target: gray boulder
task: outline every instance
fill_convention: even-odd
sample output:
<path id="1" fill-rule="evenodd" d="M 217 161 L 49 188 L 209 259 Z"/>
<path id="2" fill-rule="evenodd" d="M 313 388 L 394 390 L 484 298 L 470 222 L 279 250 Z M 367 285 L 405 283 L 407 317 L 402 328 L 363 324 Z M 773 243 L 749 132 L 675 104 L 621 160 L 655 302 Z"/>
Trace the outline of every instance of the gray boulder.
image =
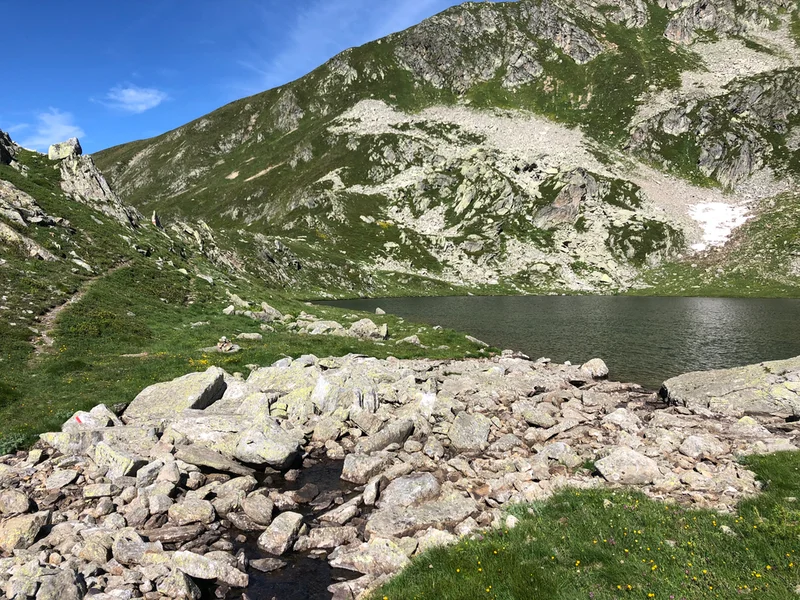
<path id="1" fill-rule="evenodd" d="M 414 431 L 414 424 L 412 420 L 408 419 L 399 419 L 391 422 L 377 433 L 359 442 L 356 447 L 356 452 L 367 454 L 384 449 L 391 444 L 398 444 L 402 445 Z"/>
<path id="2" fill-rule="evenodd" d="M 211 524 L 215 519 L 216 515 L 215 510 L 211 502 L 205 500 L 187 499 L 179 503 L 171 506 L 168 511 L 170 521 L 171 521 L 179 526 L 183 526 L 195 523 Z"/>
<path id="3" fill-rule="evenodd" d="M 264 427 L 254 428 L 246 431 L 241 435 L 234 454 L 235 458 L 247 463 L 261 465 L 266 464 L 274 468 L 282 469 L 289 467 L 299 454 L 303 440 L 302 434 L 293 434 L 281 428 L 275 421 L 267 423 Z"/>
<path id="4" fill-rule="evenodd" d="M 169 598 L 187 600 L 200 600 L 201 596 L 201 591 L 191 578 L 179 570 L 175 570 L 158 584 L 157 589 L 158 593 Z"/>
<path id="5" fill-rule="evenodd" d="M 401 547 L 392 540 L 375 537 L 357 547 L 345 547 L 334 554 L 329 561 L 332 567 L 345 569 L 371 575 L 378 575 L 393 574 L 399 571 L 410 563 L 409 559 Z"/>
<path id="6" fill-rule="evenodd" d="M 609 370 L 605 362 L 599 358 L 594 358 L 582 365 L 580 369 L 586 372 L 594 379 L 599 379 L 608 377 L 609 373 Z"/>
<path id="7" fill-rule="evenodd" d="M 391 459 L 388 455 L 380 454 L 372 456 L 357 454 L 349 454 L 345 458 L 341 479 L 360 485 L 366 484 L 372 477 L 380 473 L 391 464 Z"/>
<path id="8" fill-rule="evenodd" d="M 628 485 L 643 485 L 651 483 L 660 476 L 660 472 L 655 461 L 627 447 L 621 446 L 614 450 L 611 454 L 595 463 L 596 468 L 607 481 Z"/>
<path id="9" fill-rule="evenodd" d="M 408 506 L 435 498 L 440 494 L 441 487 L 436 478 L 430 473 L 418 473 L 398 478 L 391 482 L 381 494 L 379 507 L 392 506 Z"/>
<path id="10" fill-rule="evenodd" d="M 326 549 L 330 550 L 355 542 L 358 538 L 358 531 L 356 527 L 352 526 L 334 526 L 314 529 L 306 536 L 300 537 L 294 547 L 294 551 L 304 552 L 315 549 Z"/>
<path id="11" fill-rule="evenodd" d="M 227 457 L 222 454 L 200 444 L 191 444 L 193 445 L 179 447 L 176 452 L 176 458 L 182 461 L 196 466 L 207 467 L 220 471 L 246 476 L 254 473 L 253 469 L 246 467 Z"/>
<path id="12" fill-rule="evenodd" d="M 18 549 L 28 549 L 34 542 L 41 529 L 48 523 L 50 516 L 50 512 L 40 512 L 34 514 L 17 516 L 3 521 L 0 525 L 0 550 L 4 552 L 9 553 Z"/>
<path id="13" fill-rule="evenodd" d="M 698 435 L 691 435 L 685 439 L 679 448 L 680 453 L 690 458 L 697 459 L 705 457 L 710 458 L 715 458 L 727 453 L 731 450 L 729 445 L 721 441 L 715 436 L 708 434 L 702 434 Z"/>
<path id="14" fill-rule="evenodd" d="M 731 369 L 688 373 L 668 380 L 664 383 L 660 393 L 669 403 L 694 409 L 704 409 L 716 414 L 739 416 L 747 414 L 773 414 L 786 417 L 800 415 L 800 356 L 787 360 L 767 362 Z"/>
<path id="15" fill-rule="evenodd" d="M 226 387 L 225 378 L 225 372 L 217 367 L 212 367 L 202 373 L 192 373 L 168 382 L 161 383 L 150 386 L 137 395 L 123 415 L 126 422 L 141 421 L 157 421 L 173 418 L 186 409 L 204 409 L 223 396 Z"/>
<path id="16" fill-rule="evenodd" d="M 452 424 L 448 433 L 452 446 L 459 451 L 479 451 L 484 449 L 488 445 L 488 441 L 491 425 L 491 421 L 486 416 L 479 414 L 469 414 L 465 412 L 460 412 Z"/>
<path id="17" fill-rule="evenodd" d="M 258 546 L 263 550 L 276 556 L 280 556 L 287 552 L 292 546 L 295 541 L 303 523 L 303 515 L 293 512 L 284 512 L 277 516 L 272 522 L 268 528 L 258 539 Z"/>
<path id="18" fill-rule="evenodd" d="M 220 560 L 186 551 L 179 551 L 174 553 L 172 560 L 174 567 L 189 576 L 195 578 L 203 580 L 216 580 L 232 587 L 241 588 L 247 587 L 249 583 L 248 575 L 229 564 Z"/>
<path id="19" fill-rule="evenodd" d="M 22 492 L 17 490 L 6 490 L 0 493 L 0 514 L 7 516 L 26 513 L 30 507 L 30 500 L 28 496 Z"/>
<path id="20" fill-rule="evenodd" d="M 79 140 L 76 138 L 71 138 L 65 142 L 63 142 L 54 144 L 49 147 L 48 156 L 51 161 L 57 161 L 76 156 L 81 156 L 83 152 Z"/>
<path id="21" fill-rule="evenodd" d="M 386 324 L 379 326 L 369 319 L 365 318 L 352 324 L 348 331 L 351 336 L 364 340 L 373 341 L 378 341 L 388 339 L 388 327 Z"/>
<path id="22" fill-rule="evenodd" d="M 41 585 L 36 595 L 36 600 L 82 600 L 86 593 L 86 585 L 83 577 L 71 568 L 65 568 L 57 571 L 54 575 L 43 577 Z"/>
<path id="23" fill-rule="evenodd" d="M 272 521 L 272 516 L 274 509 L 274 503 L 261 493 L 256 493 L 245 499 L 242 507 L 245 514 L 254 522 L 259 525 L 268 526 Z"/>
<path id="24" fill-rule="evenodd" d="M 77 479 L 79 474 L 76 470 L 67 469 L 63 470 L 56 470 L 45 480 L 45 488 L 50 491 L 59 490 L 73 483 Z"/>
<path id="25" fill-rule="evenodd" d="M 372 513 L 367 522 L 365 530 L 370 536 L 387 537 L 403 537 L 431 527 L 444 528 L 454 527 L 458 524 L 479 511 L 479 506 L 473 499 L 457 495 L 452 495 L 434 501 L 426 502 L 416 506 L 394 506 L 381 509 Z"/>

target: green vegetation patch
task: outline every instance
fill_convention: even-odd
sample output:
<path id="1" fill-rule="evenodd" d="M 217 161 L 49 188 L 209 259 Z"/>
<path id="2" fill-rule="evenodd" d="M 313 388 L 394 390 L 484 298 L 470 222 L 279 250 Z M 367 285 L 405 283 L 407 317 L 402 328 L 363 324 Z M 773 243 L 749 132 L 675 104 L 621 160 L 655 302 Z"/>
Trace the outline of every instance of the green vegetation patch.
<path id="1" fill-rule="evenodd" d="M 565 600 L 683 599 L 704 600 L 749 597 L 778 600 L 794 597 L 800 581 L 800 509 L 793 500 L 800 495 L 800 453 L 780 453 L 769 456 L 747 458 L 746 463 L 765 485 L 763 495 L 742 502 L 734 515 L 705 510 L 693 510 L 652 500 L 642 494 L 625 490 L 564 490 L 545 502 L 512 507 L 509 511 L 520 519 L 516 528 L 487 532 L 476 540 L 464 540 L 452 547 L 433 549 L 414 559 L 412 565 L 374 594 L 373 600 L 471 600 L 479 598 L 502 600 L 534 599 Z"/>

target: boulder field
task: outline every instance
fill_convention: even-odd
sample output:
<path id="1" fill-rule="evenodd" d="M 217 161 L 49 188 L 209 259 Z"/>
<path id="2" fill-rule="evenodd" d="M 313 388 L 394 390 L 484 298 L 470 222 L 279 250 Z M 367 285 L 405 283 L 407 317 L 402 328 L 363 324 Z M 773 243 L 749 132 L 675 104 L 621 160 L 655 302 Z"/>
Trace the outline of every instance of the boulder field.
<path id="1" fill-rule="evenodd" d="M 288 553 L 303 553 L 353 573 L 353 579 L 334 582 L 329 589 L 335 599 L 356 598 L 403 568 L 416 553 L 496 526 L 514 527 L 515 519 L 503 512 L 508 504 L 545 499 L 560 487 L 631 486 L 665 502 L 730 511 L 741 498 L 758 492 L 759 484 L 736 456 L 797 449 L 800 358 L 716 372 L 689 374 L 667 381 L 658 395 L 636 385 L 608 381 L 606 365 L 598 358 L 578 367 L 506 352 L 495 358 L 453 361 L 376 359 L 361 356 L 285 359 L 243 377 L 215 367 L 146 388 L 123 409 L 101 406 L 73 415 L 58 432 L 43 434 L 35 449 L 0 458 L 0 588 L 8 598 L 73 599 L 91 594 L 98 600 L 246 595 L 252 574 L 282 569 Z M 342 481 L 333 487 L 308 475 L 321 466 L 334 468 Z"/>

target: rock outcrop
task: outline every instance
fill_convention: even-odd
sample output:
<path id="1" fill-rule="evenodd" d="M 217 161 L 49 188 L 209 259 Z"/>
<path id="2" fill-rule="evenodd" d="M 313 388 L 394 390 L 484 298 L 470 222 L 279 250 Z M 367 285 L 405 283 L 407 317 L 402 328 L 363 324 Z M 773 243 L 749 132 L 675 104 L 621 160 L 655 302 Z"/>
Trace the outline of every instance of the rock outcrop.
<path id="1" fill-rule="evenodd" d="M 762 169 L 786 167 L 791 156 L 784 138 L 800 111 L 800 68 L 792 68 L 738 81 L 731 85 L 727 93 L 704 100 L 688 100 L 637 125 L 631 135 L 630 148 L 635 152 L 660 163 L 666 168 L 684 168 L 717 181 L 727 188 L 735 188 Z M 664 156 L 676 157 L 676 148 L 681 148 L 678 158 L 695 161 L 692 165 L 679 165 Z"/>
<path id="2" fill-rule="evenodd" d="M 77 138 L 72 138 L 67 141 L 51 145 L 48 152 L 49 159 L 53 161 L 58 161 L 70 158 L 82 156 L 83 151 L 79 141 Z"/>
<path id="3" fill-rule="evenodd" d="M 10 164 L 14 158 L 16 153 L 16 149 L 9 135 L 0 129 L 0 164 Z"/>
<path id="4" fill-rule="evenodd" d="M 80 202 L 116 220 L 127 227 L 135 228 L 143 218 L 139 212 L 123 203 L 108 184 L 105 178 L 95 165 L 93 159 L 89 156 L 81 156 L 79 151 L 63 156 L 59 154 L 61 174 L 61 186 L 64 192 L 76 201 Z"/>
<path id="5" fill-rule="evenodd" d="M 198 597 L 199 585 L 216 585 L 218 595 L 250 584 L 248 572 L 281 569 L 287 564 L 276 557 L 295 552 L 326 556 L 331 566 L 353 572 L 356 579 L 331 585 L 335 597 L 361 594 L 405 566 L 414 554 L 506 523 L 506 505 L 544 499 L 560 488 L 631 485 L 651 496 L 693 506 L 730 511 L 738 500 L 759 491 L 754 476 L 735 459 L 739 454 L 794 449 L 798 434 L 788 396 L 796 392 L 800 358 L 726 372 L 688 374 L 665 383 L 670 406 L 635 385 L 606 381 L 607 369 L 599 358 L 580 367 L 529 361 L 509 351 L 494 359 L 451 361 L 303 357 L 256 370 L 244 381 L 214 369 L 153 386 L 141 393 L 120 418 L 103 406 L 73 415 L 60 432 L 42 435 L 42 444 L 32 451 L 0 458 L 0 586 L 9 598 L 49 593 L 55 577 L 69 598 L 100 593 L 113 597 Z M 326 488 L 323 479 L 304 478 L 307 468 L 339 464 L 343 483 Z M 284 450 L 285 460 L 255 460 L 257 439 Z M 268 465 L 266 479 L 255 478 L 252 463 Z M 234 542 L 247 549 L 233 555 Z"/>
<path id="6" fill-rule="evenodd" d="M 667 380 L 664 384 L 660 393 L 668 402 L 694 410 L 707 411 L 712 414 L 729 415 L 739 417 L 757 415 L 772 415 L 782 417 L 800 417 L 800 357 L 787 360 L 768 362 L 734 369 L 689 373 Z"/>

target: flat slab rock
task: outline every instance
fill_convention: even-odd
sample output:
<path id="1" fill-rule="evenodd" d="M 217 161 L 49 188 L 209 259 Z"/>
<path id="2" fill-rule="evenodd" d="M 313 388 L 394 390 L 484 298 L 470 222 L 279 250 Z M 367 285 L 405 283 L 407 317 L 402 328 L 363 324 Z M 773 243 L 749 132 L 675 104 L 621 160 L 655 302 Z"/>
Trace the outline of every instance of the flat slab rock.
<path id="1" fill-rule="evenodd" d="M 789 416 L 800 416 L 800 356 L 786 360 L 768 362 L 731 369 L 688 373 L 670 379 L 665 382 L 660 393 L 668 402 L 693 409 L 706 409 L 716 414 L 739 416 L 747 414 L 775 414 Z"/>
<path id="2" fill-rule="evenodd" d="M 186 409 L 204 409 L 223 396 L 226 386 L 224 378 L 225 372 L 217 367 L 212 367 L 201 373 L 192 373 L 168 382 L 155 384 L 140 392 L 125 411 L 123 418 L 126 422 L 141 421 L 154 421 L 173 418 Z"/>
<path id="3" fill-rule="evenodd" d="M 366 531 L 370 536 L 389 537 L 403 537 L 411 535 L 415 532 L 435 526 L 441 528 L 451 528 L 479 511 L 479 506 L 474 499 L 461 496 L 450 497 L 414 506 L 393 506 L 378 510 L 371 514 L 366 525 Z"/>

